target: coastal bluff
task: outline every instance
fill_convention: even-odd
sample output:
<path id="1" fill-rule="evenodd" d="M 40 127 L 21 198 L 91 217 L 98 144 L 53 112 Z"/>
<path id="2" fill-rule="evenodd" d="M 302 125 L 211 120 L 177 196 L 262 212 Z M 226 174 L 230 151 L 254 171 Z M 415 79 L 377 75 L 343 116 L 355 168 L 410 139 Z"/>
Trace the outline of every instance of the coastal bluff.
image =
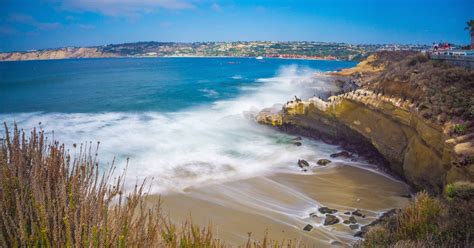
<path id="1" fill-rule="evenodd" d="M 47 49 L 36 51 L 20 52 L 0 53 L 0 61 L 13 61 L 36 60 L 42 60 L 63 59 L 86 58 L 101 58 L 116 57 L 118 55 L 102 51 L 97 48 L 93 48 L 79 47 L 80 48 L 73 47 L 70 48 Z"/>
<path id="2" fill-rule="evenodd" d="M 264 110 L 256 117 L 259 123 L 271 125 L 283 130 L 290 130 L 305 134 L 310 133 L 315 137 L 343 142 L 354 143 L 360 146 L 371 144 L 388 163 L 390 170 L 403 178 L 416 189 L 425 189 L 431 192 L 440 193 L 446 184 L 461 180 L 474 181 L 474 163 L 465 161 L 466 156 L 472 156 L 474 149 L 473 143 L 474 135 L 471 134 L 455 138 L 450 138 L 444 134 L 441 127 L 426 122 L 412 112 L 383 99 L 378 98 L 374 93 L 362 92 L 358 91 L 341 96 L 330 98 L 331 103 L 316 98 L 286 105 L 284 109 L 277 113 L 273 113 Z"/>
<path id="3" fill-rule="evenodd" d="M 255 117 L 258 123 L 270 125 L 284 131 L 308 136 L 332 143 L 354 148 L 355 152 L 369 150 L 379 154 L 382 159 L 381 163 L 392 172 L 402 178 L 416 190 L 424 190 L 436 194 L 441 194 L 447 184 L 459 181 L 474 181 L 474 134 L 472 130 L 470 121 L 454 116 L 436 122 L 427 117 L 426 112 L 420 110 L 420 104 L 415 100 L 409 100 L 405 97 L 384 94 L 383 86 L 374 87 L 374 82 L 367 83 L 371 80 L 379 80 L 375 75 L 384 70 L 378 69 L 369 76 L 360 80 L 358 89 L 332 96 L 325 100 L 316 97 L 305 100 L 290 101 L 279 111 L 264 109 Z M 457 131 L 461 124 L 452 124 L 457 122 L 464 123 L 462 132 L 453 132 L 453 126 Z M 437 115 L 447 115 L 443 112 Z M 366 65 L 366 61 L 361 64 Z"/>

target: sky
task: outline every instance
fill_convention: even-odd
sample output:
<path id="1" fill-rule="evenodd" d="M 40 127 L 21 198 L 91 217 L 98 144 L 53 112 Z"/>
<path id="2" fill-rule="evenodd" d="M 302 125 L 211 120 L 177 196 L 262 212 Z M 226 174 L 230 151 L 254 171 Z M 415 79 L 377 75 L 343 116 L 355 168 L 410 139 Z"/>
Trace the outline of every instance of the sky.
<path id="1" fill-rule="evenodd" d="M 469 33 L 464 28 L 468 19 L 474 19 L 474 0 L 344 0 L 320 0 L 304 1 L 298 0 L 222 1 L 200 0 L 15 0 L 0 0 L 0 51 L 4 52 L 72 46 L 90 46 L 141 41 L 163 41 L 182 42 L 205 41 L 251 41 L 260 40 L 283 41 L 309 41 L 340 42 L 358 44 L 428 44 L 443 41 L 459 44 L 469 44 Z"/>

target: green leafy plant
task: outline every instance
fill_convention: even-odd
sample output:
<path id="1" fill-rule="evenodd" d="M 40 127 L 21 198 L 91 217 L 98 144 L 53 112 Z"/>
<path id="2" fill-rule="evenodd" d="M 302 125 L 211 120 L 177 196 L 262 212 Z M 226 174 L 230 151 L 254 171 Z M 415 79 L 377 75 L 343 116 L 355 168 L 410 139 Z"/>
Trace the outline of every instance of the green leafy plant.
<path id="1" fill-rule="evenodd" d="M 465 134 L 466 131 L 468 127 L 467 124 L 463 123 L 464 124 L 455 124 L 453 127 L 453 133 L 459 135 Z"/>

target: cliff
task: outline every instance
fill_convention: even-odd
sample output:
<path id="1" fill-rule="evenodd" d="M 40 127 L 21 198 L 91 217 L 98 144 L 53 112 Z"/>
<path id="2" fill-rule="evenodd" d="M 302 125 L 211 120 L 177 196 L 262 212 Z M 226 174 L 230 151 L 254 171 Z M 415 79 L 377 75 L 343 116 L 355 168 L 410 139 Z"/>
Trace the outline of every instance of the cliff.
<path id="1" fill-rule="evenodd" d="M 96 48 L 61 48 L 57 49 L 36 51 L 24 52 L 0 53 L 0 61 L 8 61 L 31 60 L 37 60 L 58 59 L 81 58 L 90 58 L 113 57 L 117 57 L 117 55 L 115 54 L 104 52 Z"/>
<path id="2" fill-rule="evenodd" d="M 282 130 L 296 132 L 340 144 L 350 144 L 359 151 L 362 146 L 377 153 L 384 159 L 383 163 L 394 173 L 403 178 L 416 189 L 424 189 L 434 193 L 441 193 L 446 184 L 458 181 L 474 181 L 474 132 L 472 132 L 472 113 L 469 112 L 472 105 L 468 104 L 463 108 L 453 111 L 453 107 L 446 107 L 448 103 L 434 101 L 439 98 L 444 98 L 448 95 L 458 101 L 464 100 L 469 101 L 473 98 L 472 89 L 461 89 L 457 83 L 472 85 L 472 72 L 459 72 L 457 68 L 447 67 L 442 74 L 447 73 L 458 80 L 451 84 L 459 94 L 430 94 L 433 89 L 443 84 L 442 80 L 427 71 L 426 75 L 432 75 L 431 83 L 423 84 L 424 90 L 410 91 L 411 83 L 391 82 L 386 73 L 398 78 L 399 72 L 393 72 L 393 64 L 397 68 L 408 61 L 403 60 L 398 62 L 390 61 L 370 73 L 364 72 L 367 76 L 360 76 L 360 71 L 354 68 L 349 75 L 357 74 L 359 89 L 330 97 L 326 100 L 315 98 L 297 102 L 292 101 L 287 104 L 277 114 L 264 109 L 256 118 L 259 123 L 272 125 Z M 414 93 L 410 99 L 403 94 Z M 462 82 L 463 76 L 467 75 L 467 82 Z M 428 70 L 423 65 L 417 69 Z M 367 60 L 361 67 L 367 67 Z M 423 59 L 424 63 L 432 63 Z M 432 101 L 425 101 L 431 97 Z M 464 102 L 457 104 L 464 106 Z M 409 55 L 408 60 L 413 59 Z M 419 74 L 425 74 L 421 70 Z M 451 75 L 455 71 L 459 73 Z"/>

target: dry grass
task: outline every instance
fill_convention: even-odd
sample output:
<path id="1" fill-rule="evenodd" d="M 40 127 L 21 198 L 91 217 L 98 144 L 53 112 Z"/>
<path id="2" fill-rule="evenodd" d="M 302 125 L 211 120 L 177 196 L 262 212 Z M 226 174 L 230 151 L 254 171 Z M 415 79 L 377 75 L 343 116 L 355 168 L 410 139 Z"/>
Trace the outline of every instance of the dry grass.
<path id="1" fill-rule="evenodd" d="M 152 207 L 145 207 L 146 189 L 144 182 L 128 192 L 124 188 L 124 173 L 117 177 L 113 163 L 104 172 L 100 172 L 97 157 L 98 146 L 82 145 L 76 148 L 77 156 L 71 157 L 65 147 L 56 141 L 48 142 L 43 131 L 33 130 L 28 136 L 15 126 L 11 133 L 5 124 L 5 139 L 0 142 L 0 247 L 156 247 L 222 247 L 226 245 L 213 236 L 211 227 L 201 228 L 187 222 L 178 228 L 161 213 L 159 203 Z M 272 242 L 265 236 L 261 242 L 254 242 L 250 238 L 245 247 L 293 247 L 291 243 L 280 243 Z"/>
<path id="2" fill-rule="evenodd" d="M 420 192 L 417 196 L 415 201 L 410 204 L 397 216 L 396 231 L 396 236 L 398 239 L 421 240 L 426 238 L 431 235 L 438 235 L 438 229 L 436 221 L 437 217 L 441 214 L 442 207 L 438 200 L 429 196 L 426 192 Z"/>
<path id="3" fill-rule="evenodd" d="M 389 60 L 386 67 L 375 77 L 365 83 L 364 87 L 374 91 L 380 92 L 388 96 L 398 98 L 415 103 L 420 111 L 422 116 L 428 119 L 441 123 L 454 119 L 458 119 L 466 121 L 470 121 L 474 120 L 474 98 L 472 97 L 474 93 L 474 71 L 459 67 L 453 66 L 445 62 L 430 60 L 428 56 L 419 53 L 414 55 L 406 55 L 402 60 Z"/>
<path id="4" fill-rule="evenodd" d="M 407 207 L 403 209 L 399 215 L 392 217 L 386 222 L 370 229 L 366 235 L 365 240 L 357 245 L 359 247 L 461 247 L 472 247 L 474 244 L 473 238 L 474 232 L 474 212 L 473 199 L 468 199 L 454 198 L 447 200 L 430 196 L 424 192 L 419 192 L 415 198 Z"/>

